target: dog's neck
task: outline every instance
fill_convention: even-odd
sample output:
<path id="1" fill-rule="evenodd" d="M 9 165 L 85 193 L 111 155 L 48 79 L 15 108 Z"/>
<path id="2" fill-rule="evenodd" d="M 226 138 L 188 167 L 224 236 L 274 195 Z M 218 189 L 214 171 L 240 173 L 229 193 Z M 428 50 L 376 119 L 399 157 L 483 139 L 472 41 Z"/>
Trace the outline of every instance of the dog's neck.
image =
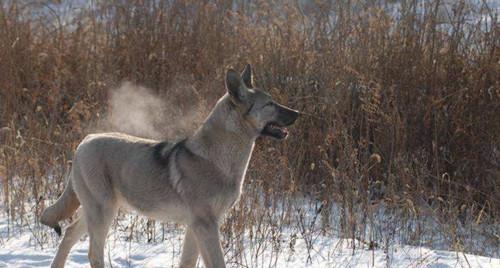
<path id="1" fill-rule="evenodd" d="M 258 135 L 250 130 L 244 124 L 237 111 L 231 106 L 229 97 L 226 95 L 220 99 L 202 126 L 196 131 L 194 135 L 187 140 L 187 146 L 195 153 L 211 161 L 223 172 L 229 177 L 239 180 L 243 180 L 254 147 L 255 141 Z"/>

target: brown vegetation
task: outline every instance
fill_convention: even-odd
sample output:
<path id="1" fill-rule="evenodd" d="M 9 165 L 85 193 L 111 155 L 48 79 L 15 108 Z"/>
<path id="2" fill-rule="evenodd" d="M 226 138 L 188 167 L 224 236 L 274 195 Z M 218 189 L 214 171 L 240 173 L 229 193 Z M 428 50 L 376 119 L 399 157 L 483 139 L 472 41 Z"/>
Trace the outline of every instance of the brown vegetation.
<path id="1" fill-rule="evenodd" d="M 168 98 L 180 109 L 194 106 L 176 84 L 190 84 L 208 108 L 224 93 L 223 76 L 226 67 L 230 65 L 241 69 L 247 61 L 254 65 L 257 84 L 281 101 L 306 113 L 293 128 L 291 137 L 284 143 L 263 140 L 259 141 L 247 178 L 247 193 L 228 219 L 223 234 L 230 240 L 259 220 L 282 223 L 311 221 L 289 199 L 303 192 L 317 201 L 323 231 L 334 230 L 343 236 L 382 243 L 381 238 L 366 234 L 376 224 L 374 214 L 381 205 L 399 212 L 392 228 L 401 230 L 412 220 L 429 217 L 435 220 L 448 245 L 467 250 L 471 238 L 459 231 L 464 224 L 498 226 L 500 217 L 500 39 L 498 11 L 488 6 L 489 1 L 454 1 L 447 10 L 439 0 L 417 1 L 391 1 L 399 4 L 381 4 L 376 1 L 225 1 L 104 1 L 63 14 L 62 5 L 27 1 L 7 1 L 0 5 L 0 176 L 5 207 L 13 221 L 22 222 L 41 211 L 46 200 L 54 200 L 62 190 L 65 176 L 75 145 L 107 114 L 109 90 L 127 80 L 147 87 Z M 407 241 L 429 242 L 432 238 L 418 222 L 403 233 Z M 490 242 L 499 244 L 498 233 L 485 231 Z M 290 210 L 286 215 L 267 215 L 277 207 Z M 251 206 L 263 209 L 243 209 Z"/>

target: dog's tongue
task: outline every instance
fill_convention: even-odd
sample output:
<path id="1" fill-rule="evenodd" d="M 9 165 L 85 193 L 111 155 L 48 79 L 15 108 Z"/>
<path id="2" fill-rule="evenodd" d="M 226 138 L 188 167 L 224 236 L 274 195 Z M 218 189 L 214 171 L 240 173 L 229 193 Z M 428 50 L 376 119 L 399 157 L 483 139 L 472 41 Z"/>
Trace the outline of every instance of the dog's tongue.
<path id="1" fill-rule="evenodd" d="M 282 138 L 286 137 L 288 135 L 288 131 L 287 128 L 278 126 L 279 125 L 272 124 L 271 126 L 272 130 L 278 132 L 278 135 Z"/>
<path id="2" fill-rule="evenodd" d="M 280 134 L 281 138 L 286 138 L 288 135 L 288 130 L 285 128 L 281 128 L 280 130 Z"/>

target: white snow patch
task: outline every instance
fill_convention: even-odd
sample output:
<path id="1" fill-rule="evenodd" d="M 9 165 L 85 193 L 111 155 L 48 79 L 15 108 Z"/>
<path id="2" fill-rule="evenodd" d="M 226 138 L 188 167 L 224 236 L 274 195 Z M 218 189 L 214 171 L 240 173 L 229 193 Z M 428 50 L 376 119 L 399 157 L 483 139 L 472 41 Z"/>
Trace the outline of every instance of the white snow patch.
<path id="1" fill-rule="evenodd" d="M 500 267 L 500 259 L 460 253 L 451 251 L 433 250 L 428 248 L 400 245 L 394 245 L 389 249 L 380 249 L 370 250 L 357 241 L 332 237 L 328 235 L 319 235 L 314 239 L 313 246 L 308 248 L 306 241 L 300 237 L 293 237 L 285 231 L 281 237 L 281 243 L 280 250 L 276 250 L 272 241 L 266 241 L 260 245 L 245 243 L 243 256 L 235 260 L 236 253 L 231 251 L 233 247 L 225 250 L 228 267 L 306 267 L 313 268 L 336 267 L 430 267 L 434 268 L 461 267 Z M 105 255 L 108 267 L 177 267 L 183 242 L 182 232 L 178 229 L 173 229 L 165 233 L 164 242 L 151 243 L 131 242 L 125 240 L 126 232 L 113 230 L 108 237 Z M 48 267 L 55 253 L 57 244 L 53 242 L 39 243 L 30 232 L 23 228 L 24 231 L 12 227 L 7 235 L 7 220 L 3 212 L 0 216 L 0 267 Z M 73 249 L 65 267 L 89 267 L 87 256 L 88 237 L 77 243 Z M 356 250 L 352 249 L 352 242 L 356 242 Z M 293 247 L 288 245 L 294 240 Z M 198 267 L 203 267 L 200 260 Z"/>

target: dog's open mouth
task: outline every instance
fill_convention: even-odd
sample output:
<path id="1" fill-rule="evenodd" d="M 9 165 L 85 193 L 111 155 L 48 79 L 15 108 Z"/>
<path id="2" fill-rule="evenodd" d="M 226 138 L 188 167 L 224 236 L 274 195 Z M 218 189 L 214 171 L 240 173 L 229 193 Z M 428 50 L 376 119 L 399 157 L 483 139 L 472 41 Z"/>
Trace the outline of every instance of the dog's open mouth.
<path id="1" fill-rule="evenodd" d="M 286 138 L 288 134 L 288 129 L 285 127 L 280 126 L 277 124 L 272 122 L 267 124 L 262 131 L 262 135 L 270 136 L 277 139 L 281 139 L 279 140 Z"/>

